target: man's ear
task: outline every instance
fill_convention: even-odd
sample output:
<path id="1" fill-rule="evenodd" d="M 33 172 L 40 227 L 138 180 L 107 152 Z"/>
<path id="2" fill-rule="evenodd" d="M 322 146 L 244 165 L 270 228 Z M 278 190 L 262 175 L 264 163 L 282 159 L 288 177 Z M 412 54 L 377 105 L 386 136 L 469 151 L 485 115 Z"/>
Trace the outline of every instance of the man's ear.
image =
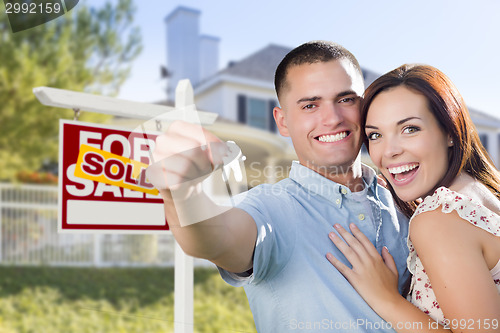
<path id="1" fill-rule="evenodd" d="M 279 132 L 282 136 L 289 137 L 289 134 L 286 121 L 285 115 L 283 110 L 279 107 L 274 107 L 273 110 L 273 115 L 278 128 Z"/>

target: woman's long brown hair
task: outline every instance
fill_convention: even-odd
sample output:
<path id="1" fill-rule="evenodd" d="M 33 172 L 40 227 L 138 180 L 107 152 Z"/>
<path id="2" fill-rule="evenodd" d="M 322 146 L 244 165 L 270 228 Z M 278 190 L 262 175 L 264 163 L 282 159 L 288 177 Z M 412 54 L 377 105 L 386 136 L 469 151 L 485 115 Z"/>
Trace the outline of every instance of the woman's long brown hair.
<path id="1" fill-rule="evenodd" d="M 462 172 L 466 172 L 475 179 L 481 181 L 500 201 L 500 174 L 482 144 L 476 129 L 470 117 L 466 104 L 456 87 L 446 75 L 434 67 L 426 65 L 411 65 L 405 64 L 378 78 L 366 89 L 362 106 L 362 128 L 365 127 L 367 114 L 371 104 L 378 94 L 382 92 L 398 86 L 403 86 L 426 97 L 429 109 L 437 119 L 441 127 L 453 140 L 453 146 L 449 148 L 449 168 L 445 175 L 433 190 L 441 186 L 449 187 L 454 179 Z M 409 217 L 413 214 L 417 205 L 416 201 L 404 202 L 397 197 L 392 186 L 387 183 L 397 205 L 404 214 Z M 369 152 L 369 142 L 365 136 L 365 144 Z"/>

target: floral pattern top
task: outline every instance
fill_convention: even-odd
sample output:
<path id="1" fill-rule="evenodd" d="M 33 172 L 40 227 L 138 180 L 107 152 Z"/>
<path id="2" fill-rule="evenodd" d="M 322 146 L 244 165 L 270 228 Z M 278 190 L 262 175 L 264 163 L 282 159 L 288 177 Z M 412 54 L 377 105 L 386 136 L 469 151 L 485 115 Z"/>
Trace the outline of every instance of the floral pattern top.
<path id="1" fill-rule="evenodd" d="M 496 214 L 484 206 L 474 201 L 470 198 L 460 193 L 451 190 L 445 187 L 440 187 L 435 191 L 433 195 L 426 197 L 422 203 L 418 206 L 410 221 L 420 213 L 434 210 L 441 206 L 442 212 L 449 213 L 455 210 L 461 218 L 468 221 L 474 225 L 496 236 L 500 236 L 500 216 Z M 409 255 L 407 263 L 408 269 L 413 275 L 408 300 L 433 319 L 445 326 L 445 317 L 435 297 L 430 281 L 409 237 L 408 239 Z M 490 271 L 500 294 L 500 262 Z"/>

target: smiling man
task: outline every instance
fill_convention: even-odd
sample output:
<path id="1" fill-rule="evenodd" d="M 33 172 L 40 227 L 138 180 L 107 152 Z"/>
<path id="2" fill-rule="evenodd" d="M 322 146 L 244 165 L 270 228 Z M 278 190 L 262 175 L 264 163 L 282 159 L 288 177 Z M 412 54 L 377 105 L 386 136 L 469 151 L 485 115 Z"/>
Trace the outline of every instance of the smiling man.
<path id="1" fill-rule="evenodd" d="M 217 208 L 196 191 L 196 184 L 186 190 L 191 195 L 182 201 L 172 199 L 173 186 L 160 190 L 164 199 L 166 216 L 174 236 L 186 253 L 198 257 L 209 259 L 217 265 L 224 280 L 234 286 L 244 286 L 258 332 L 275 332 L 336 330 L 349 332 L 392 331 L 389 325 L 379 318 L 337 270 L 331 267 L 324 254 L 331 252 L 346 264 L 346 260 L 327 237 L 336 222 L 347 228 L 350 223 L 355 223 L 380 251 L 386 245 L 395 259 L 400 275 L 400 291 L 407 279 L 406 262 L 408 251 L 406 245 L 407 221 L 396 212 L 389 192 L 377 184 L 375 172 L 360 162 L 359 154 L 362 143 L 360 123 L 360 104 L 363 91 L 363 77 L 358 63 L 351 53 L 339 45 L 322 41 L 313 41 L 302 45 L 291 51 L 278 66 L 275 77 L 275 84 L 280 106 L 272 110 L 280 133 L 291 138 L 299 160 L 293 164 L 288 178 L 273 185 L 260 185 L 246 193 L 244 198 L 237 206 L 199 222 L 181 223 L 183 212 L 208 209 L 216 212 Z M 188 124 L 174 124 L 157 142 L 154 160 L 160 160 L 182 150 L 211 143 L 217 144 L 221 141 L 206 130 L 202 136 L 194 134 L 196 129 Z M 177 184 L 195 178 L 196 170 L 207 170 L 220 159 L 214 149 L 207 149 L 186 158 L 177 166 L 163 165 L 164 177 L 172 176 Z"/>
<path id="2" fill-rule="evenodd" d="M 288 69 L 285 78 L 279 78 L 279 71 L 276 76 L 276 85 L 281 87 L 278 95 L 282 108 L 276 107 L 273 112 L 281 134 L 291 138 L 299 159 L 299 163 L 315 171 L 328 179 L 344 184 L 351 184 L 362 189 L 361 164 L 357 158 L 362 144 L 360 122 L 360 97 L 364 90 L 363 81 L 359 68 L 348 58 L 292 66 Z"/>

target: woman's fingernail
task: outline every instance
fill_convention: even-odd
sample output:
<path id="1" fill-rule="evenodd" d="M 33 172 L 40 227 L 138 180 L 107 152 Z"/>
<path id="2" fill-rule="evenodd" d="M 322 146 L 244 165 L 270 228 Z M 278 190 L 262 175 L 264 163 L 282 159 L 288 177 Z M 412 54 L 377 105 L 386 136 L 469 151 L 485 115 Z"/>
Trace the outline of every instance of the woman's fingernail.
<path id="1" fill-rule="evenodd" d="M 382 247 L 385 248 L 388 253 L 390 253 L 390 252 L 387 246 Z"/>
<path id="2" fill-rule="evenodd" d="M 330 234 L 329 232 L 329 236 L 332 240 L 333 239 L 336 237 L 335 233 L 331 232 Z"/>
<path id="3" fill-rule="evenodd" d="M 342 226 L 341 225 L 337 223 L 337 224 L 334 225 L 334 228 L 338 229 Z"/>
<path id="4" fill-rule="evenodd" d="M 331 260 L 333 257 L 334 256 L 330 253 L 327 253 L 326 256 L 327 259 Z"/>
<path id="5" fill-rule="evenodd" d="M 351 223 L 350 226 L 352 229 L 356 229 L 358 227 L 353 223 Z"/>

